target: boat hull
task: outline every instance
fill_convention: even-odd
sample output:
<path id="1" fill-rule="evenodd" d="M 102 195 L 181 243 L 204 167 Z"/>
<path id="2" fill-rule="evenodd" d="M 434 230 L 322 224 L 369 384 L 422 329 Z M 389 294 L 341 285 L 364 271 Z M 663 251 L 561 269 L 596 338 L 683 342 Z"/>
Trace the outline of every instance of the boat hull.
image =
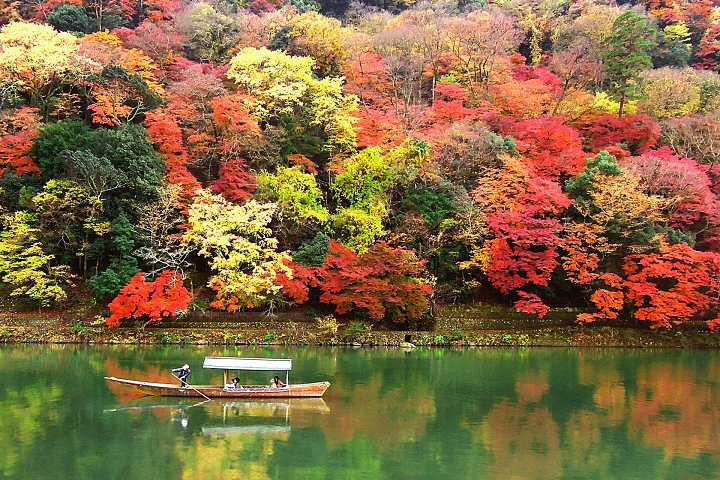
<path id="1" fill-rule="evenodd" d="M 146 382 L 112 377 L 104 377 L 108 380 L 133 387 L 139 392 L 149 395 L 161 396 L 190 397 L 229 398 L 288 398 L 321 397 L 330 385 L 330 382 L 320 382 L 301 384 L 293 384 L 279 388 L 271 388 L 267 386 L 245 386 L 241 389 L 235 390 L 225 389 L 221 386 L 211 385 L 195 385 L 184 387 L 174 384 Z"/>

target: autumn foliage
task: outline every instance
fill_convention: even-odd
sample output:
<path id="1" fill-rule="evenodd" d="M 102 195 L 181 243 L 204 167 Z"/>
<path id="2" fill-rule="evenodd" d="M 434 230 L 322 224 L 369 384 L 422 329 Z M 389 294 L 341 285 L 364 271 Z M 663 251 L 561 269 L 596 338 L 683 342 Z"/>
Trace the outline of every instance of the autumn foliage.
<path id="1" fill-rule="evenodd" d="M 662 244 L 656 253 L 642 254 L 632 254 L 625 257 L 621 274 L 602 274 L 599 279 L 606 285 L 593 293 L 591 300 L 598 309 L 597 313 L 582 314 L 577 318 L 581 322 L 591 322 L 598 319 L 615 319 L 623 308 L 629 308 L 636 319 L 649 322 L 653 328 L 668 327 L 681 323 L 687 319 L 708 313 L 714 305 L 720 293 L 720 284 L 716 273 L 720 270 L 720 255 L 709 252 L 698 252 L 685 243 L 670 245 L 660 238 Z"/>
<path id="2" fill-rule="evenodd" d="M 38 109 L 25 107 L 18 110 L 13 117 L 2 126 L 2 136 L 0 136 L 0 175 L 9 168 L 18 176 L 29 174 L 39 174 L 40 170 L 34 161 L 31 151 L 33 144 L 33 139 L 37 137 L 37 128 L 40 124 L 37 113 Z"/>
<path id="3" fill-rule="evenodd" d="M 345 314 L 353 312 L 367 314 L 370 319 L 378 322 L 384 318 L 400 323 L 421 318 L 428 308 L 433 289 L 431 285 L 422 279 L 423 266 L 412 253 L 404 249 L 391 247 L 382 242 L 372 246 L 366 253 L 360 256 L 331 239 L 327 258 L 321 267 L 308 267 L 288 261 L 285 262 L 292 270 L 292 274 L 278 274 L 277 281 L 281 284 L 286 295 L 299 303 L 307 302 L 310 289 L 317 288 L 322 292 L 319 298 L 321 302 L 334 305 L 336 313 Z"/>
<path id="4" fill-rule="evenodd" d="M 152 322 L 185 307 L 189 295 L 173 272 L 206 274 L 207 282 L 198 292 L 209 307 L 229 311 L 273 309 L 291 302 L 331 305 L 338 314 L 364 314 L 371 322 L 416 320 L 427 313 L 432 302 L 494 299 L 543 318 L 553 306 L 583 308 L 579 321 L 637 319 L 665 328 L 691 318 L 717 318 L 717 259 L 720 249 L 720 98 L 718 1 L 635 0 L 628 2 L 493 2 L 490 10 L 463 2 L 393 2 L 384 8 L 366 1 L 334 3 L 332 19 L 326 2 L 258 0 L 227 9 L 212 2 L 39 0 L 35 2 L 6 2 L 0 13 L 0 212 L 6 218 L 21 218 L 33 237 L 32 246 L 62 286 L 76 279 L 108 299 L 133 278 L 111 305 L 110 325 L 130 317 Z M 0 249 L 11 251 L 25 240 L 7 226 L 0 233 Z M 9 261 L 4 279 L 24 274 L 21 262 Z M 312 267 L 299 260 L 312 249 Z"/>
<path id="5" fill-rule="evenodd" d="M 187 308 L 192 298 L 191 293 L 183 286 L 181 278 L 175 271 L 165 270 L 154 281 L 146 281 L 144 274 L 138 273 L 131 279 L 130 283 L 121 290 L 119 295 L 109 304 L 111 315 L 106 320 L 108 327 L 118 327 L 122 319 L 140 319 L 144 321 L 144 325 L 154 322 L 160 322 L 163 317 L 167 317 Z"/>
<path id="6" fill-rule="evenodd" d="M 616 156 L 623 157 L 646 153 L 655 147 L 660 136 L 660 126 L 646 115 L 628 115 L 618 119 L 616 115 L 608 115 L 598 118 L 588 131 L 589 142 L 593 152 L 605 150 Z"/>
<path id="7" fill-rule="evenodd" d="M 557 248 L 561 243 L 561 233 L 563 229 L 558 217 L 571 203 L 569 198 L 563 194 L 558 184 L 536 175 L 518 159 L 506 158 L 502 168 L 485 177 L 473 194 L 476 201 L 485 207 L 486 219 L 494 238 L 486 242 L 482 249 L 482 256 L 486 258 L 484 268 L 491 283 L 503 293 L 518 292 L 521 299 L 514 305 L 520 310 L 544 316 L 549 309 L 537 295 L 521 289 L 533 286 L 547 286 L 554 271 L 559 265 Z"/>

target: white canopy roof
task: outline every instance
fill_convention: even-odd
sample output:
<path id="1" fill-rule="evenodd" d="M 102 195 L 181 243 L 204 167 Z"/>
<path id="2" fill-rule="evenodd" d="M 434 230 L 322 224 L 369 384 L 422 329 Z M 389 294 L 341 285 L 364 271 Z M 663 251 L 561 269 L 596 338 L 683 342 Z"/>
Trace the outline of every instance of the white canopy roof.
<path id="1" fill-rule="evenodd" d="M 269 371 L 288 371 L 292 369 L 292 359 L 262 358 L 221 357 L 211 356 L 207 356 L 204 361 L 203 368 L 207 368 L 229 370 L 246 370 Z"/>

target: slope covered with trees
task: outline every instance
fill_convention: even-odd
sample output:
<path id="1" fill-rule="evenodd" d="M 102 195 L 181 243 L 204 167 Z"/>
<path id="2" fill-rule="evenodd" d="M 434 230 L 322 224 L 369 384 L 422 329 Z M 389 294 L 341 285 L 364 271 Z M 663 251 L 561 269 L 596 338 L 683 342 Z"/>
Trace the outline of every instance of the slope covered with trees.
<path id="1" fill-rule="evenodd" d="M 578 322 L 633 318 L 663 328 L 697 317 L 720 329 L 720 1 L 639 0 L 634 2 L 553 0 L 335 2 L 300 0 L 204 1 L 22 0 L 1 3 L 0 14 L 0 276 L 6 293 L 31 306 L 68 305 L 87 289 L 111 307 L 110 326 L 135 317 L 149 323 L 190 308 L 207 307 L 231 312 L 303 303 L 381 322 L 413 322 L 427 315 L 432 302 L 478 300 L 506 303 L 542 318 L 553 307 L 583 307 Z"/>

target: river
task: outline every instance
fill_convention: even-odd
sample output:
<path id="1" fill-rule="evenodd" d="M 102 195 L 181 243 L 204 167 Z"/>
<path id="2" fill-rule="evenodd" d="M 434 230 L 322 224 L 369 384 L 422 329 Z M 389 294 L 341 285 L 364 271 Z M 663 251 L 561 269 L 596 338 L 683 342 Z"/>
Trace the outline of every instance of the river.
<path id="1" fill-rule="evenodd" d="M 205 479 L 630 479 L 720 479 L 720 355 L 718 351 L 551 348 L 494 348 L 448 349 L 344 348 L 176 347 L 44 345 L 0 346 L 0 479 L 120 479 L 124 480 Z M 189 383 L 220 383 L 221 373 L 200 368 L 205 355 L 293 358 L 292 382 L 330 381 L 332 385 L 322 399 L 252 402 L 212 401 L 203 403 L 186 399 L 139 397 L 126 387 L 108 384 L 104 376 L 173 382 L 170 370 L 187 362 L 192 367 Z M 241 376 L 241 383 L 269 383 L 269 373 L 250 372 Z"/>

